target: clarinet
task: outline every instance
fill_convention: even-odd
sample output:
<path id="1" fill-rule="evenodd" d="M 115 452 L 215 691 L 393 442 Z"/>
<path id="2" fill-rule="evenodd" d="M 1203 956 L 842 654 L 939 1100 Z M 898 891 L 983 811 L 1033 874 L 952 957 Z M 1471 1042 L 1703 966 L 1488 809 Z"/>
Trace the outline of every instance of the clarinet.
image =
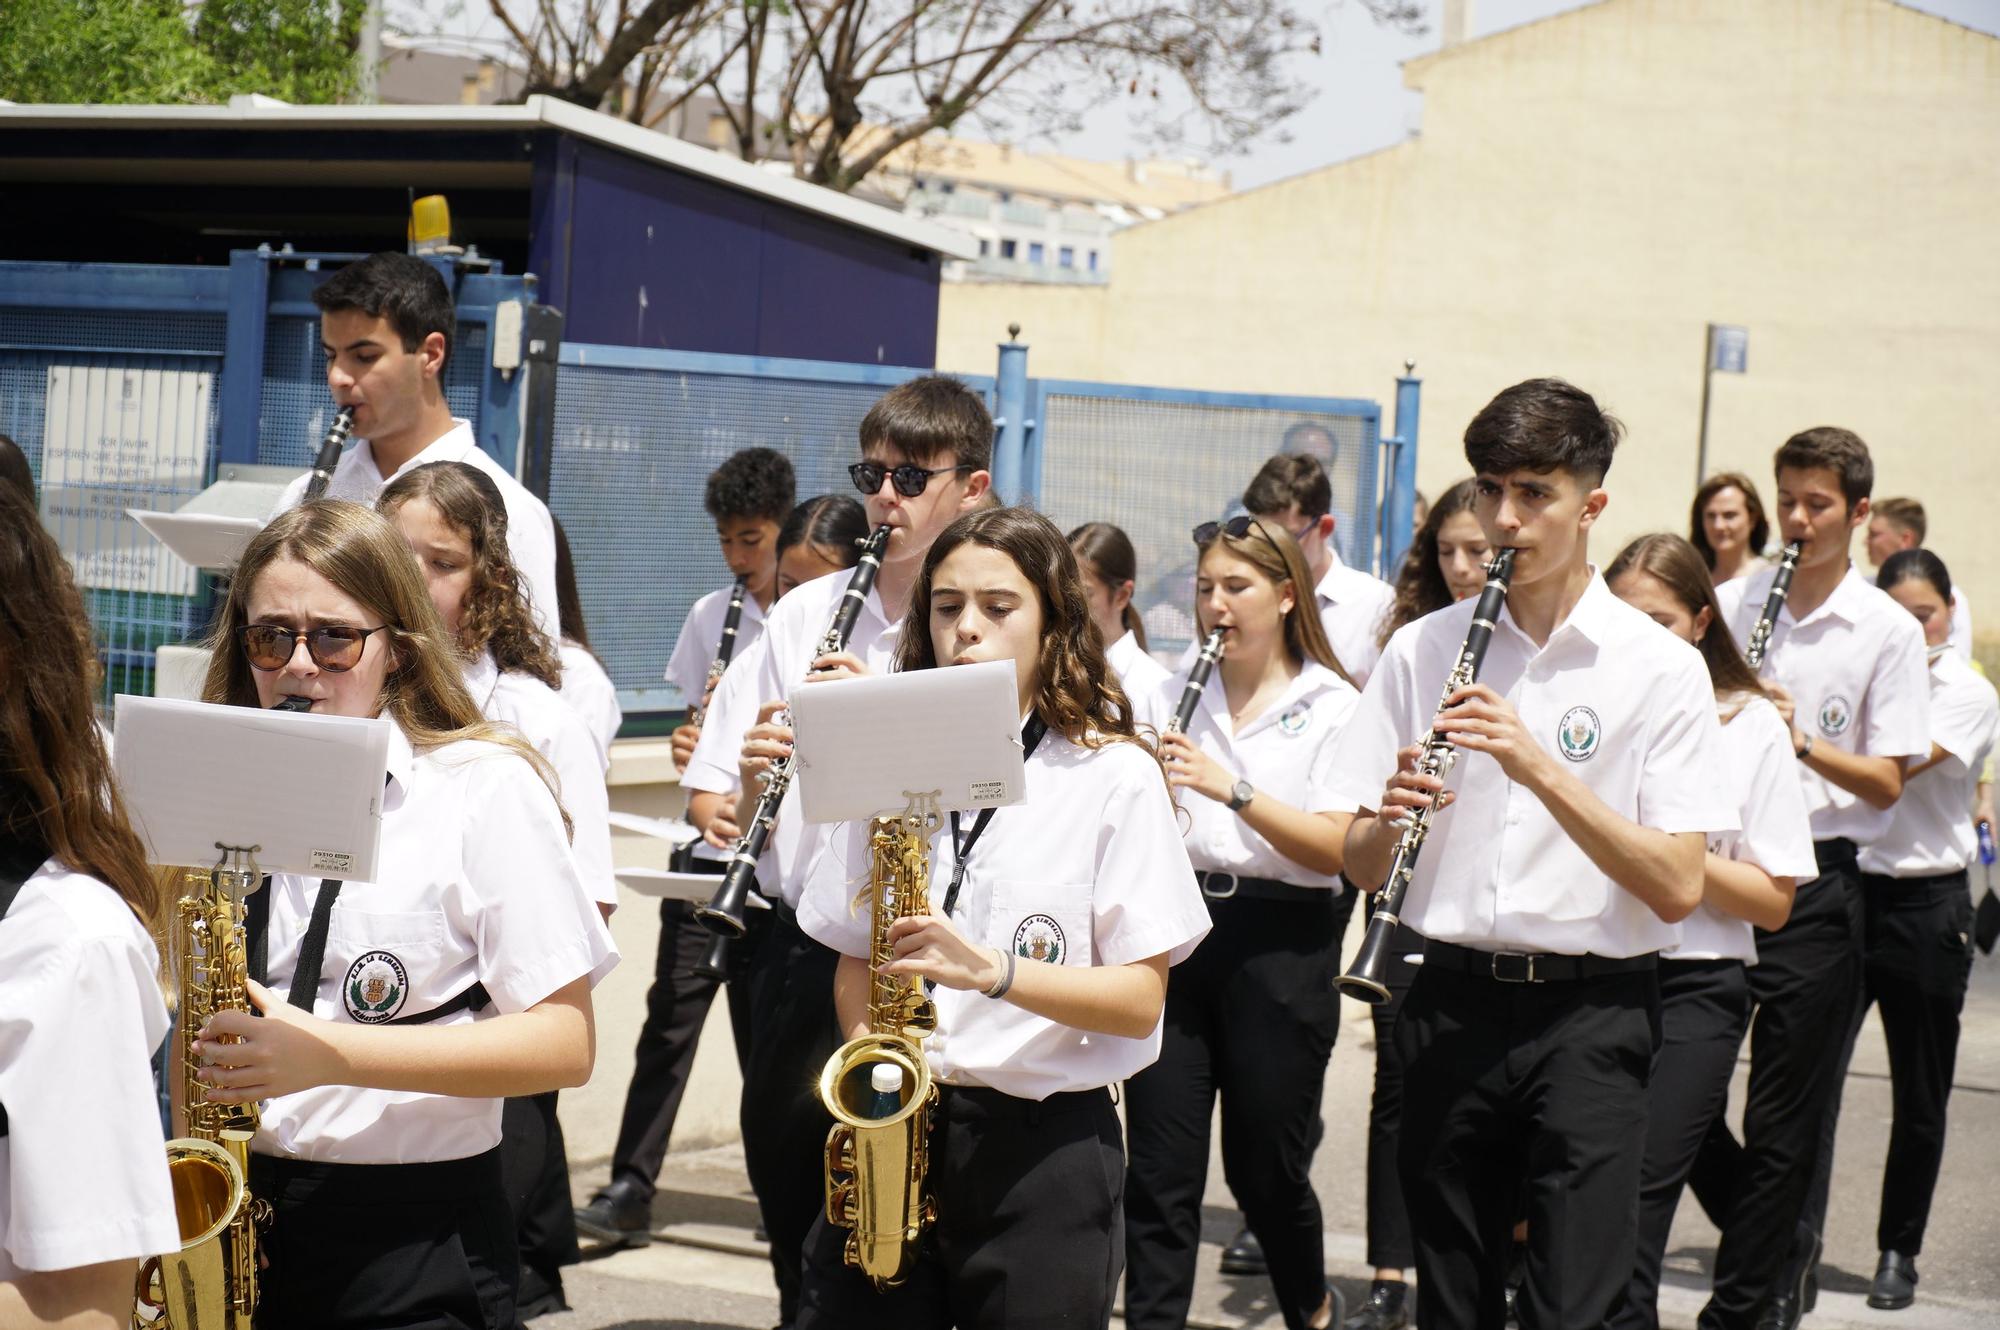
<path id="1" fill-rule="evenodd" d="M 1436 807 L 1435 801 L 1415 811 L 1401 833 L 1363 941 L 1350 971 L 1336 978 L 1334 986 L 1346 995 L 1373 1005 L 1387 1000 L 1389 993 L 1384 978 L 1394 934 L 1400 922 L 1400 912 Z M 1441 713 L 1453 693 L 1477 680 L 1495 623 L 1504 601 L 1516 551 L 1503 547 L 1495 552 L 1456 665 L 1446 681 L 1438 709 Z M 1433 729 L 1423 742 L 1415 769 L 1423 774 L 1444 778 L 1455 762 L 1458 750 Z"/>
<path id="2" fill-rule="evenodd" d="M 309 502 L 322 498 L 325 494 L 344 446 L 353 427 L 354 407 L 343 406 L 338 409 L 322 443 L 318 456 L 313 465 L 303 501 Z"/>
<path id="3" fill-rule="evenodd" d="M 1753 671 L 1758 670 L 1767 652 L 1777 617 L 1786 599 L 1802 550 L 1802 541 L 1791 541 L 1783 548 L 1766 602 L 1750 634 L 1745 650 L 1745 659 Z"/>
<path id="4" fill-rule="evenodd" d="M 710 696 L 730 663 L 736 643 L 746 589 L 746 577 L 738 577 L 734 583 L 724 620 L 719 645 L 707 673 L 704 692 Z M 690 711 L 689 724 L 700 727 L 705 719 L 706 703 L 697 703 Z"/>
<path id="5" fill-rule="evenodd" d="M 793 760 L 789 757 L 775 761 L 767 772 L 765 786 L 749 824 L 734 845 L 723 880 L 709 903 L 695 910 L 696 919 L 714 934 L 708 952 L 694 970 L 699 977 L 727 980 L 727 945 L 747 932 L 746 906 L 758 859 L 763 852 L 793 774 Z M 814 655 L 814 659 L 845 650 L 862 608 L 873 587 L 892 528 L 886 524 L 877 528 L 864 544 L 861 557 Z"/>
<path id="6" fill-rule="evenodd" d="M 1173 717 L 1165 732 L 1170 733 L 1185 732 L 1190 724 L 1213 669 L 1222 652 L 1225 629 L 1218 626 L 1208 634 L 1194 663 Z"/>

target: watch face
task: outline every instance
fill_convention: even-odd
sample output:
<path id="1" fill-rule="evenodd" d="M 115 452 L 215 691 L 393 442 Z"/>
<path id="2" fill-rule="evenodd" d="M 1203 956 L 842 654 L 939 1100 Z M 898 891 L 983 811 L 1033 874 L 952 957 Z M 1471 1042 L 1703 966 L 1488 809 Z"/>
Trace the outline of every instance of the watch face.
<path id="1" fill-rule="evenodd" d="M 1232 787 L 1232 798 L 1239 805 L 1249 802 L 1254 792 L 1254 787 L 1246 780 L 1240 780 Z"/>

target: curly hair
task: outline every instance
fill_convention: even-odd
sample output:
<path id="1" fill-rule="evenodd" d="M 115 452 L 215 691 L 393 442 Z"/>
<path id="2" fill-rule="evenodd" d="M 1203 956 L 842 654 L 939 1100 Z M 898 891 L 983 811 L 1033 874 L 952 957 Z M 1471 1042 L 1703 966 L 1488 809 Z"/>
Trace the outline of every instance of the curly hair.
<path id="1" fill-rule="evenodd" d="M 465 657 L 476 659 L 481 651 L 490 651 L 500 670 L 526 672 L 554 689 L 561 689 L 561 663 L 555 646 L 537 626 L 508 544 L 508 519 L 503 497 L 493 479 L 477 468 L 461 462 L 435 462 L 416 467 L 387 485 L 376 502 L 376 510 L 388 518 L 413 498 L 428 501 L 447 524 L 467 536 L 472 552 L 472 581 L 462 603 L 457 645 Z"/>
<path id="2" fill-rule="evenodd" d="M 1394 633 L 1406 624 L 1453 603 L 1454 598 L 1440 566 L 1438 549 L 1442 527 L 1452 516 L 1472 510 L 1476 487 L 1474 479 L 1469 477 L 1450 486 L 1432 506 L 1405 553 L 1394 583 L 1394 600 L 1377 636 L 1383 646 Z"/>
<path id="3" fill-rule="evenodd" d="M 73 870 L 100 879 L 157 935 L 162 901 L 158 883 L 147 864 L 145 847 L 130 823 L 92 707 L 96 652 L 84 603 L 65 557 L 38 517 L 32 498 L 0 483 L 0 678 L 7 682 L 0 690 L 0 838 L 30 844 Z"/>
<path id="4" fill-rule="evenodd" d="M 1081 748 L 1096 749 L 1112 742 L 1134 742 L 1154 753 L 1134 729 L 1131 704 L 1105 659 L 1101 640 L 1090 614 L 1075 555 L 1059 529 L 1044 516 L 1024 507 L 973 510 L 952 522 L 931 546 L 916 582 L 901 630 L 894 666 L 898 671 L 935 668 L 938 664 L 930 631 L 932 584 L 938 566 L 959 546 L 970 544 L 998 551 L 1011 559 L 1038 594 L 1042 618 L 1042 640 L 1038 661 L 1034 711 L 1050 729 Z"/>
<path id="5" fill-rule="evenodd" d="M 732 454 L 706 479 L 704 506 L 711 519 L 763 519 L 782 523 L 794 506 L 796 485 L 793 463 L 783 454 L 767 447 L 751 447 Z"/>

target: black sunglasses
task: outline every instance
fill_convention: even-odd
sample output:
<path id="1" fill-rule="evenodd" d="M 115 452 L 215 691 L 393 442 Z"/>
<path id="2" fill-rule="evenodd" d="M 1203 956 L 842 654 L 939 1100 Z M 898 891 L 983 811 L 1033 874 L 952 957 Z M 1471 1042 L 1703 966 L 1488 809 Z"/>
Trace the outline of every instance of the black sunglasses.
<path id="1" fill-rule="evenodd" d="M 969 464 L 940 468 L 925 468 L 907 463 L 889 467 L 879 462 L 865 461 L 851 464 L 848 469 L 850 477 L 858 490 L 865 495 L 873 495 L 878 492 L 885 477 L 891 479 L 897 492 L 904 497 L 913 498 L 923 494 L 932 476 L 976 469 Z"/>
<path id="2" fill-rule="evenodd" d="M 1223 521 L 1206 521 L 1194 527 L 1191 534 L 1198 545 L 1206 546 L 1222 535 L 1233 539 L 1242 539 L 1253 531 L 1263 538 L 1284 561 L 1284 553 L 1262 524 L 1248 514 L 1240 514 Z"/>
<path id="3" fill-rule="evenodd" d="M 238 635 L 252 667 L 269 673 L 284 669 L 292 659 L 299 639 L 304 637 L 311 660 L 322 670 L 336 673 L 350 670 L 360 663 L 367 637 L 384 630 L 385 626 L 367 629 L 344 626 L 328 626 L 313 628 L 302 633 L 279 625 L 251 624 L 239 628 Z"/>

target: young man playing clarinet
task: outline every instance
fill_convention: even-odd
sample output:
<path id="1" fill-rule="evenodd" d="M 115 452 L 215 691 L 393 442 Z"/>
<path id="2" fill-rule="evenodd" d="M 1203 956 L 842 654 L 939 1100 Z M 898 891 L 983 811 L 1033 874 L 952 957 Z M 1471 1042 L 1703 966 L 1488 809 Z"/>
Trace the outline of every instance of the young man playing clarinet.
<path id="1" fill-rule="evenodd" d="M 859 459 L 848 469 L 864 499 L 870 529 L 891 528 L 877 578 L 863 603 L 845 651 L 821 656 L 820 644 L 852 578 L 846 570 L 799 585 L 775 606 L 758 641 L 727 671 L 711 703 L 706 728 L 682 778 L 697 827 L 734 808 L 733 821 L 744 826 L 758 794 L 758 775 L 790 750 L 791 731 L 777 718 L 785 697 L 803 681 L 886 671 L 897 650 L 898 631 L 931 544 L 955 518 L 982 505 L 988 494 L 993 425 L 980 396 L 952 377 L 928 374 L 893 388 L 874 405 L 861 423 Z M 813 1220 L 824 1208 L 821 1158 L 829 1120 L 811 1089 L 819 1071 L 838 1043 L 832 988 L 838 955 L 801 932 L 796 916 L 812 841 L 787 797 L 758 870 L 758 890 L 770 903 L 774 919 L 752 978 L 752 1040 L 743 1089 L 741 1120 L 747 1166 L 768 1234 L 784 1325 L 796 1317 L 803 1243 Z"/>
<path id="2" fill-rule="evenodd" d="M 1832 1139 L 1831 1123 L 1860 974 L 1862 897 L 1857 852 L 1888 830 L 1910 761 L 1930 753 L 1928 666 L 1922 632 L 1909 614 L 1851 566 L 1852 533 L 1869 522 L 1873 464 L 1863 441 L 1846 429 L 1820 427 L 1796 434 L 1776 452 L 1776 512 L 1784 542 L 1804 545 L 1785 600 L 1774 618 L 1761 675 L 1791 733 L 1811 822 L 1819 877 L 1798 883 L 1792 913 L 1783 929 L 1757 935 L 1758 964 L 1750 970 L 1754 1014 L 1741 1148 L 1718 1122 L 1695 1165 L 1694 1180 L 1705 1209 L 1727 1216 L 1716 1258 L 1713 1293 L 1698 1322 L 1703 1330 L 1745 1330 L 1767 1323 L 1789 1330 L 1802 1314 L 1819 1248 L 1817 1222 L 1805 1213 L 1816 1160 Z M 1768 601 L 1775 571 L 1766 570 L 1718 589 L 1718 601 L 1738 642 L 1747 641 Z"/>
<path id="3" fill-rule="evenodd" d="M 1705 837 L 1738 824 L 1707 769 L 1721 744 L 1708 672 L 1695 650 L 1613 595 L 1588 559 L 1588 538 L 1608 499 L 1602 484 L 1622 428 L 1583 390 L 1546 378 L 1505 389 L 1466 428 L 1465 451 L 1478 479 L 1474 511 L 1490 545 L 1515 550 L 1511 580 L 1477 681 L 1438 699 L 1471 629 L 1471 599 L 1413 622 L 1391 637 L 1346 733 L 1331 776 L 1333 792 L 1357 813 L 1347 833 L 1345 876 L 1375 890 L 1386 877 L 1405 816 L 1437 799 L 1438 812 L 1410 881 L 1402 918 L 1430 941 L 1395 1034 L 1407 1075 L 1399 1163 L 1415 1241 L 1420 1327 L 1500 1326 L 1511 1230 L 1525 1214 L 1528 1238 L 1520 1320 L 1541 1330 L 1601 1326 L 1631 1273 L 1650 1064 L 1659 1023 L 1655 959 L 1701 899 Z M 1414 770 L 1417 747 L 1433 730 L 1458 748 L 1458 765 L 1444 781 Z"/>
<path id="4" fill-rule="evenodd" d="M 692 902 L 663 898 L 654 973 L 611 1164 L 610 1180 L 575 1214 L 578 1231 L 600 1242 L 639 1246 L 650 1240 L 652 1200 L 703 1027 L 718 984 L 694 972 L 707 951 L 710 934 L 695 921 Z M 733 582 L 696 600 L 683 623 L 665 673 L 694 710 L 708 705 L 713 663 L 720 659 L 725 627 L 733 631 L 731 660 L 740 660 L 762 633 L 765 612 L 777 598 L 777 532 L 794 505 L 795 479 L 792 463 L 776 450 L 758 447 L 732 453 L 707 479 L 704 502 Z M 740 1066 L 748 1054 L 748 996 L 731 990 L 729 1007 Z M 698 840 L 678 868 L 721 874 L 723 852 Z M 673 732 L 672 745 L 676 768 L 684 768 L 701 734 L 701 723 L 692 721 Z M 738 609 L 731 623 L 731 600 Z"/>

